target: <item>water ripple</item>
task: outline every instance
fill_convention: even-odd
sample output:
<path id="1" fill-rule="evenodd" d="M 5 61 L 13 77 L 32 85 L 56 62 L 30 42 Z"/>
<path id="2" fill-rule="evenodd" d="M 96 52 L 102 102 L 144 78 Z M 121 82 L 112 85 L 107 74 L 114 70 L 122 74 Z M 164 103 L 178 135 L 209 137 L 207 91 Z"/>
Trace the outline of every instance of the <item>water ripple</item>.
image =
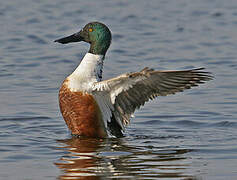
<path id="1" fill-rule="evenodd" d="M 221 127 L 225 127 L 236 128 L 237 126 L 237 122 L 229 121 L 223 121 L 211 123 L 212 122 L 204 122 L 189 120 L 176 120 L 168 121 L 168 119 L 176 119 L 185 117 L 186 118 L 190 118 L 191 116 L 192 120 L 194 118 L 207 117 L 203 115 L 201 116 L 197 116 L 181 115 L 179 116 L 140 116 L 139 119 L 141 118 L 142 119 L 145 117 L 149 119 L 154 119 L 152 120 L 148 120 L 144 121 L 136 122 L 136 124 L 143 124 L 149 126 L 162 126 L 162 127 L 167 125 L 173 127 L 171 126 L 178 127 L 191 127 L 196 128 Z M 166 119 L 164 120 L 157 120 L 159 119 Z"/>
<path id="2" fill-rule="evenodd" d="M 32 35 L 27 35 L 28 38 L 34 42 L 38 44 L 47 44 L 47 42 L 42 38 L 36 35 L 30 34 Z"/>
<path id="3" fill-rule="evenodd" d="M 39 120 L 43 120 L 52 119 L 49 117 L 40 116 L 36 117 L 20 117 L 6 118 L 1 118 L 0 121 L 26 121 Z"/>

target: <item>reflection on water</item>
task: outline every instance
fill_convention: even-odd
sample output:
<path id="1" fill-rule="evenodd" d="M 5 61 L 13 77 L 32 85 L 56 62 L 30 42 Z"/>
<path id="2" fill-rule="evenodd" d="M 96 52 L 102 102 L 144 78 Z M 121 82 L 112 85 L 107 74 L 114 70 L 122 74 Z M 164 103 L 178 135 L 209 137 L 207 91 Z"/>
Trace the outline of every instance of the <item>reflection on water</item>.
<path id="1" fill-rule="evenodd" d="M 186 173 L 186 172 L 190 165 L 189 156 L 190 149 L 168 148 L 167 149 L 161 148 L 157 148 L 154 150 L 149 147 L 133 147 L 126 145 L 126 141 L 122 139 L 89 139 L 72 137 L 74 138 L 63 140 L 58 140 L 61 144 L 61 146 L 56 148 L 65 153 L 55 164 L 55 165 L 64 172 L 58 179 L 104 179 L 112 177 L 127 179 L 139 179 L 172 178 L 197 179 L 197 178 Z"/>

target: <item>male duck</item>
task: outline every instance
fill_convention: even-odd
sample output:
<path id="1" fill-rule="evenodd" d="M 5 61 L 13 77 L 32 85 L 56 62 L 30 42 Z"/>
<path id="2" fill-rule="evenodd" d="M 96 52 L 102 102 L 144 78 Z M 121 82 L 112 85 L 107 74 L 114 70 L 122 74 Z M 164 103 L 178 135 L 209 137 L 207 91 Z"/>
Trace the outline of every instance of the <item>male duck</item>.
<path id="1" fill-rule="evenodd" d="M 211 79 L 212 77 L 206 72 L 202 71 L 204 68 L 178 71 L 156 71 L 147 67 L 138 72 L 130 73 L 126 73 L 111 79 L 102 81 L 102 73 L 104 57 L 111 43 L 111 33 L 107 26 L 99 22 L 90 22 L 82 30 L 70 36 L 55 40 L 55 42 L 64 44 L 74 42 L 84 41 L 90 43 L 90 47 L 89 51 L 84 57 L 79 65 L 72 74 L 65 79 L 59 91 L 59 104 L 62 115 L 68 127 L 73 135 L 101 138 L 107 137 L 111 135 L 118 137 L 122 137 L 124 128 L 129 122 L 129 120 L 134 111 L 146 102 L 153 99 L 158 96 L 164 96 L 185 90 Z"/>

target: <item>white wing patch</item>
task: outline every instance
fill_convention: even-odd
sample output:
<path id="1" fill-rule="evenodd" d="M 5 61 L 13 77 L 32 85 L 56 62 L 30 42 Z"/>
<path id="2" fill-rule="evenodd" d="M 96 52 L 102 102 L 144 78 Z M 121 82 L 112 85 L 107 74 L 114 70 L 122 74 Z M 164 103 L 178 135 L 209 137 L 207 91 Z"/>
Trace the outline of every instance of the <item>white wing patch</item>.
<path id="1" fill-rule="evenodd" d="M 93 95 L 100 108 L 103 118 L 106 129 L 107 127 L 107 122 L 110 122 L 111 121 L 112 113 L 113 113 L 115 109 L 114 110 L 114 106 L 111 102 L 111 100 L 107 93 L 97 93 L 93 94 Z M 123 123 L 122 125 L 120 118 L 118 122 L 121 127 L 124 128 Z"/>
<path id="2" fill-rule="evenodd" d="M 104 96 L 93 94 L 95 95 L 93 95 L 96 100 L 96 101 L 98 104 L 100 108 L 101 112 L 103 116 L 103 118 L 104 120 L 109 118 L 111 115 L 111 111 L 107 111 L 111 109 L 108 107 L 108 103 L 107 105 L 105 98 L 104 100 Z"/>

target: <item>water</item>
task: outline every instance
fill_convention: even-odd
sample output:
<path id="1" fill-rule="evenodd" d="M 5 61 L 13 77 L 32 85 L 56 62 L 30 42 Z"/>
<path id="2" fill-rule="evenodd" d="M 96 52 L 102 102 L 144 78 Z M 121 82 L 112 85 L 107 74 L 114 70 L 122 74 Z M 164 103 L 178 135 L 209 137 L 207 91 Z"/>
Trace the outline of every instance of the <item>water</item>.
<path id="1" fill-rule="evenodd" d="M 237 173 L 237 92 L 237 50 L 237 2 L 233 0 L 223 1 L 219 0 L 179 1 L 105 1 L 87 1 L 67 0 L 51 1 L 10 0 L 0 2 L 0 118 L 0 179 L 38 180 L 45 179 L 183 179 L 237 179 Z M 109 26 L 113 34 L 113 41 L 105 59 L 104 79 L 109 78 L 124 72 L 139 70 L 146 66 L 162 70 L 204 67 L 215 75 L 215 79 L 199 87 L 173 96 L 161 97 L 137 111 L 126 131 L 126 138 L 100 140 L 71 137 L 59 112 L 57 94 L 61 83 L 66 76 L 72 72 L 88 49 L 87 43 L 63 45 L 55 44 L 53 40 L 77 31 L 87 23 L 96 20 L 103 22 Z"/>

